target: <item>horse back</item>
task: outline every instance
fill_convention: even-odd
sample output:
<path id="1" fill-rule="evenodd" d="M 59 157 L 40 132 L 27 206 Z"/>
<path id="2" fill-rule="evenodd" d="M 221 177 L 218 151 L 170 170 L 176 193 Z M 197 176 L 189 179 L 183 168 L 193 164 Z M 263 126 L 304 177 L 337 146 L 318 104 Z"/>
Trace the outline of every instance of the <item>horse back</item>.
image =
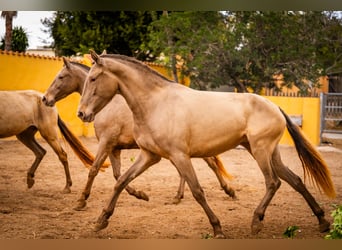
<path id="1" fill-rule="evenodd" d="M 48 109 L 44 107 L 46 105 L 42 105 L 42 93 L 32 90 L 20 90 L 18 91 L 0 91 L 0 110 L 1 114 L 0 119 L 0 137 L 7 137 L 19 134 L 26 129 L 31 126 L 37 127 L 37 128 L 41 125 L 41 121 L 51 118 L 51 113 L 56 113 L 55 109 Z M 57 123 L 57 114 L 55 120 Z M 47 116 L 47 119 L 42 117 Z"/>
<path id="2" fill-rule="evenodd" d="M 140 135 L 152 145 L 152 141 L 157 144 L 163 144 L 163 141 L 169 142 L 176 142 L 181 151 L 187 151 L 191 155 L 197 157 L 203 157 L 217 154 L 235 147 L 240 144 L 251 139 L 256 139 L 270 137 L 274 136 L 278 137 L 285 129 L 285 123 L 284 118 L 276 105 L 264 98 L 254 94 L 200 91 L 170 85 L 170 90 L 161 95 L 161 100 L 155 107 L 154 111 L 149 113 L 148 128 L 139 129 Z M 168 148 L 170 145 L 164 145 L 159 148 Z"/>

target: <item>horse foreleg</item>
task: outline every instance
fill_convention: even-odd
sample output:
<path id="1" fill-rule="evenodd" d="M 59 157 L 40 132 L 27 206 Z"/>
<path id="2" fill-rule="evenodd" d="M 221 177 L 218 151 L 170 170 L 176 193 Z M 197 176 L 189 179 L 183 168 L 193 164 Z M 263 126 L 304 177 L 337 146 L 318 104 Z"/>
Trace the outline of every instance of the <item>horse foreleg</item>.
<path id="1" fill-rule="evenodd" d="M 77 201 L 77 206 L 73 208 L 78 211 L 83 210 L 86 206 L 87 202 L 85 201 L 89 198 L 94 180 L 98 173 L 101 167 L 105 161 L 111 149 L 111 146 L 109 146 L 107 141 L 101 140 L 103 141 L 100 140 L 97 153 L 95 157 L 95 159 L 89 171 L 88 176 L 87 182 L 83 191 L 81 195 Z"/>
<path id="2" fill-rule="evenodd" d="M 116 203 L 121 193 L 129 183 L 145 171 L 147 168 L 160 161 L 160 156 L 155 155 L 147 151 L 141 150 L 140 149 L 140 153 L 137 159 L 131 167 L 121 176 L 119 178 L 115 186 L 114 185 L 114 190 L 112 195 L 105 209 L 104 208 L 96 223 L 94 230 L 97 231 L 101 230 L 107 227 L 108 223 L 108 220 L 113 213 L 115 208 Z"/>
<path id="3" fill-rule="evenodd" d="M 35 154 L 35 159 L 28 172 L 27 173 L 27 182 L 28 188 L 31 188 L 34 184 L 35 183 L 34 178 L 35 172 L 44 156 L 46 154 L 46 150 L 39 145 L 36 141 L 34 137 L 34 136 L 37 131 L 37 129 L 33 127 L 31 127 L 16 136 L 18 139 L 20 141 Z"/>
<path id="4" fill-rule="evenodd" d="M 330 223 L 324 218 L 324 212 L 320 206 L 318 204 L 314 198 L 309 192 L 303 183 L 300 177 L 295 174 L 287 167 L 282 163 L 279 151 L 277 148 L 273 156 L 273 165 L 275 170 L 279 177 L 287 182 L 291 187 L 302 195 L 317 218 L 319 222 L 319 230 L 320 232 L 324 232 L 328 231 L 330 227 Z"/>
<path id="5" fill-rule="evenodd" d="M 113 149 L 111 154 L 109 154 L 109 156 L 112 166 L 114 178 L 117 180 L 121 175 L 121 159 L 120 161 L 121 150 L 119 150 Z M 139 191 L 128 185 L 127 185 L 125 189 L 131 195 L 136 197 L 136 198 L 148 201 L 149 199 L 148 195 L 143 192 L 144 191 Z"/>
<path id="6" fill-rule="evenodd" d="M 189 156 L 181 154 L 176 154 L 178 155 L 170 159 L 173 164 L 177 169 L 180 175 L 184 178 L 188 185 L 195 199 L 201 206 L 205 212 L 213 228 L 215 238 L 225 238 L 219 220 L 207 203 L 203 190 L 199 183 L 191 162 L 191 160 Z"/>
<path id="7" fill-rule="evenodd" d="M 225 192 L 228 195 L 234 199 L 234 200 L 237 199 L 236 194 L 235 196 L 235 191 L 233 188 L 229 187 L 225 180 L 224 179 L 216 162 L 214 158 L 215 157 L 207 157 L 202 159 L 207 162 L 208 165 L 212 170 L 215 174 L 221 186 L 221 187 Z"/>

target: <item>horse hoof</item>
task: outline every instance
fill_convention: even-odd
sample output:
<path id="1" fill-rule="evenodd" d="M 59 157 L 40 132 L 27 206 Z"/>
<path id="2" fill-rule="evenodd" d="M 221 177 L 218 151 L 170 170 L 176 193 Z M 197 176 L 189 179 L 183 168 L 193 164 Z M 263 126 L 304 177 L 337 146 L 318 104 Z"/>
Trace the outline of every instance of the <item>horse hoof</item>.
<path id="1" fill-rule="evenodd" d="M 251 227 L 251 231 L 252 235 L 256 235 L 261 231 L 263 227 L 263 223 L 260 221 L 256 221 L 258 222 L 253 222 Z"/>
<path id="2" fill-rule="evenodd" d="M 71 191 L 70 187 L 66 187 L 62 190 L 62 194 L 67 194 L 71 193 Z"/>
<path id="3" fill-rule="evenodd" d="M 324 219 L 319 225 L 319 229 L 320 233 L 322 233 L 326 232 L 330 230 L 330 223 Z"/>
<path id="4" fill-rule="evenodd" d="M 95 232 L 97 232 L 107 227 L 109 223 L 106 219 L 105 221 L 104 221 L 101 223 L 97 222 L 95 225 L 95 226 L 93 230 Z"/>
<path id="5" fill-rule="evenodd" d="M 78 201 L 78 202 L 77 206 L 73 208 L 74 210 L 78 211 L 82 211 L 86 210 L 86 203 L 87 205 L 86 201 Z"/>
<path id="6" fill-rule="evenodd" d="M 35 180 L 32 178 L 27 178 L 27 182 L 28 188 L 32 188 L 33 184 L 34 186 Z"/>
<path id="7" fill-rule="evenodd" d="M 220 233 L 214 236 L 216 237 L 213 238 L 218 239 L 226 239 L 226 236 L 222 233 Z"/>
<path id="8" fill-rule="evenodd" d="M 144 201 L 149 201 L 149 198 L 147 194 L 146 194 L 142 191 L 138 191 L 137 194 L 136 198 L 137 197 L 139 199 L 146 200 Z"/>
<path id="9" fill-rule="evenodd" d="M 237 198 L 235 194 L 235 191 L 232 189 L 230 189 L 227 191 L 226 192 L 228 195 L 229 196 L 234 200 L 238 199 Z"/>

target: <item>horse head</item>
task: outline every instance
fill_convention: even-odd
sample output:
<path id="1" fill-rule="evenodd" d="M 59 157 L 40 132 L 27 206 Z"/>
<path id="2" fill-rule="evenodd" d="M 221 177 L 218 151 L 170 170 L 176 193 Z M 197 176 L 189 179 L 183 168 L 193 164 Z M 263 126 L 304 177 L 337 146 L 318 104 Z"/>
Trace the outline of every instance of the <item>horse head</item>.
<path id="1" fill-rule="evenodd" d="M 51 84 L 48 89 L 44 94 L 42 100 L 46 106 L 54 106 L 55 102 L 56 102 L 64 98 L 74 92 L 79 92 L 80 94 L 83 90 L 83 83 L 86 77 L 87 73 L 87 66 L 76 63 L 71 62 L 65 57 L 61 57 L 63 58 L 64 66 L 58 73 Z"/>
<path id="2" fill-rule="evenodd" d="M 85 122 L 89 122 L 93 121 L 95 116 L 113 97 L 116 93 L 118 89 L 118 83 L 119 79 L 113 73 L 109 71 L 109 62 L 108 62 L 94 51 L 90 50 L 91 57 L 94 63 L 89 72 L 85 81 L 83 91 L 78 110 L 78 117 Z"/>

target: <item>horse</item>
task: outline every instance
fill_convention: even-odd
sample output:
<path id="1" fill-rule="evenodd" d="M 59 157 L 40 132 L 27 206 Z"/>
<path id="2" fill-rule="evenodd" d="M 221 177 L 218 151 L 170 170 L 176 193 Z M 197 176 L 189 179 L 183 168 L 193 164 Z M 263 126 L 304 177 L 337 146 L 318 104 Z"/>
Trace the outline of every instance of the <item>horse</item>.
<path id="1" fill-rule="evenodd" d="M 126 102 L 122 96 L 116 95 L 103 110 L 96 115 L 94 122 L 95 134 L 99 142 L 99 145 L 95 160 L 89 173 L 87 183 L 75 208 L 77 210 L 82 210 L 86 205 L 86 201 L 90 194 L 92 184 L 98 172 L 99 166 L 101 166 L 107 157 L 109 156 L 113 170 L 114 179 L 119 179 L 121 166 L 120 155 L 122 149 L 139 149 L 135 141 L 133 135 L 133 115 Z M 71 61 L 63 56 L 64 66 L 57 74 L 49 87 L 43 97 L 43 102 L 48 106 L 54 106 L 56 102 L 75 92 L 81 94 L 84 86 L 84 82 L 89 71 L 90 67 L 80 63 Z M 215 157 L 208 157 L 204 159 L 217 177 L 221 186 L 226 193 L 234 199 L 236 199 L 235 191 L 225 183 L 224 177 L 231 179 L 231 177 L 225 170 L 222 163 L 216 155 Z M 184 196 L 184 188 L 185 182 L 184 178 L 180 178 L 180 183 L 177 193 L 172 202 L 177 205 Z M 150 198 L 142 191 L 137 191 L 127 185 L 126 189 L 128 193 L 135 196 L 140 199 L 147 200 Z"/>
<path id="2" fill-rule="evenodd" d="M 63 136 L 76 154 L 85 164 L 93 158 L 94 158 L 89 152 L 69 129 L 59 116 L 56 108 L 48 107 L 42 103 L 42 93 L 34 90 L 20 90 L 16 91 L 0 91 L 0 138 L 4 138 L 14 136 L 35 154 L 35 159 L 27 173 L 27 187 L 31 189 L 35 182 L 34 178 L 37 168 L 47 151 L 39 144 L 35 138 L 35 134 L 39 131 L 41 135 L 51 147 L 57 155 L 64 168 L 66 179 L 66 184 L 62 192 L 65 193 L 70 193 L 72 184 L 67 156 L 59 141 L 58 134 L 58 127 Z M 109 167 L 104 165 L 103 167 Z"/>
<path id="3" fill-rule="evenodd" d="M 328 197 L 335 197 L 336 194 L 328 166 L 315 148 L 305 137 L 282 109 L 262 96 L 251 93 L 242 93 L 202 91 L 175 84 L 171 81 L 134 58 L 118 55 L 98 55 L 92 49 L 90 53 L 94 63 L 88 74 L 78 109 L 78 117 L 86 122 L 92 121 L 94 117 L 115 95 L 119 94 L 124 97 L 133 114 L 134 124 L 134 136 L 140 149 L 138 158 L 128 170 L 118 179 L 108 203 L 98 218 L 93 230 L 98 231 L 107 227 L 109 218 L 113 214 L 117 200 L 124 187 L 150 167 L 160 161 L 162 157 L 170 160 L 187 183 L 190 188 L 195 199 L 204 210 L 213 229 L 215 238 L 225 238 L 219 219 L 209 206 L 191 163 L 191 157 L 207 157 L 219 154 L 240 145 L 246 148 L 256 161 L 264 177 L 266 189 L 264 196 L 254 211 L 252 218 L 251 229 L 252 234 L 258 234 L 262 229 L 265 212 L 273 197 L 281 185 L 281 179 L 287 182 L 291 187 L 302 195 L 317 218 L 320 232 L 329 231 L 330 224 L 324 217 L 324 212 L 305 186 L 303 180 L 282 163 L 279 146 L 279 142 L 286 128 L 293 139 L 305 173 Z"/>

